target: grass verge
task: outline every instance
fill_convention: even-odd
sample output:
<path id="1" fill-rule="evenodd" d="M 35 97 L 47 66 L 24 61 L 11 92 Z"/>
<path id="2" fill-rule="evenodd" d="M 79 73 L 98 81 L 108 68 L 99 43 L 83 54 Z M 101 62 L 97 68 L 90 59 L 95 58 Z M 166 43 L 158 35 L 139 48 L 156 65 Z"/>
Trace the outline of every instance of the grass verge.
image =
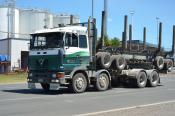
<path id="1" fill-rule="evenodd" d="M 12 74 L 0 74 L 0 84 L 13 83 L 26 82 L 27 82 L 27 73 L 14 73 Z"/>

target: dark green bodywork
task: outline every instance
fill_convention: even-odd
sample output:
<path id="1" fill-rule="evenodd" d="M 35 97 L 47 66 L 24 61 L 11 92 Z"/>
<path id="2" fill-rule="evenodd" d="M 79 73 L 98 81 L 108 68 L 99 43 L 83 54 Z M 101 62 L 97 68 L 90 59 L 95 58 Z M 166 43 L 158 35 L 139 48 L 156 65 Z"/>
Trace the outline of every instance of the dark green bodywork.
<path id="1" fill-rule="evenodd" d="M 55 55 L 37 55 L 29 56 L 29 70 L 33 72 L 48 72 L 46 71 L 53 72 L 63 72 L 66 74 L 64 75 L 69 75 L 74 68 L 81 65 L 85 65 L 85 66 L 89 65 L 89 53 L 87 52 L 77 52 L 72 54 L 66 55 L 61 54 Z"/>

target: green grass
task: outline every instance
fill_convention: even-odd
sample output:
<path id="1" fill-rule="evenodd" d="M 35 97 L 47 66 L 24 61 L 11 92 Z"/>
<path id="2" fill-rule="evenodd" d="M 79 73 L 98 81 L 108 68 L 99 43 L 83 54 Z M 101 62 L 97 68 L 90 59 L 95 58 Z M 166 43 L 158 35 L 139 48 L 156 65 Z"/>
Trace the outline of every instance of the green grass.
<path id="1" fill-rule="evenodd" d="M 0 84 L 13 83 L 23 82 L 27 82 L 27 73 L 14 73 L 12 74 L 0 74 Z"/>

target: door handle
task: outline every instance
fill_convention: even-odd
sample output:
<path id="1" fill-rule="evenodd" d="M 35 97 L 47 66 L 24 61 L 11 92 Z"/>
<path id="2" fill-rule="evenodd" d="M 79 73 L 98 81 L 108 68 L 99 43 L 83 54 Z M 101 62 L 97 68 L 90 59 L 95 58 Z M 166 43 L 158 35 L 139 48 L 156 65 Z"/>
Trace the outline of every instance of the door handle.
<path id="1" fill-rule="evenodd" d="M 76 55 L 77 58 L 81 57 L 79 56 L 81 55 Z"/>

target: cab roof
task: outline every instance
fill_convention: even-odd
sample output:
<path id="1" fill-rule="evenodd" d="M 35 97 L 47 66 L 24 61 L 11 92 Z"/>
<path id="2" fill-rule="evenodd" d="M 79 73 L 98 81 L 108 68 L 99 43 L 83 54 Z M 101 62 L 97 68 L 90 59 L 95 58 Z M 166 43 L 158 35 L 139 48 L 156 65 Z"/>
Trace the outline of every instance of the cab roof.
<path id="1" fill-rule="evenodd" d="M 38 30 L 33 33 L 31 33 L 31 35 L 34 34 L 51 33 L 54 32 L 63 32 L 78 33 L 87 33 L 87 27 L 79 26 L 68 26 L 64 27 L 60 27 L 56 28 L 46 29 Z"/>

